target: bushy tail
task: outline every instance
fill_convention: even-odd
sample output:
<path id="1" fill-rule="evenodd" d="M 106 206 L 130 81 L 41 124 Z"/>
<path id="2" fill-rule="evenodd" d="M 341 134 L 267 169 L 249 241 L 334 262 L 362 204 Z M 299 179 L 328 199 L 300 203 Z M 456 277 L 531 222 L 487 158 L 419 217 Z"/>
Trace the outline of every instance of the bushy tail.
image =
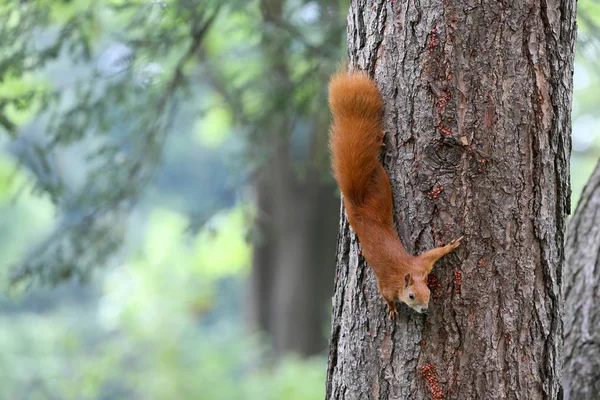
<path id="1" fill-rule="evenodd" d="M 332 166 L 335 178 L 346 200 L 357 206 L 362 205 L 367 199 L 369 189 L 373 184 L 372 180 L 378 168 L 381 168 L 378 159 L 383 137 L 382 122 L 382 99 L 375 82 L 364 73 L 356 73 L 348 74 L 344 72 L 339 72 L 332 77 L 329 84 L 329 104 L 333 117 L 333 121 L 330 133 L 330 148 L 332 155 Z"/>

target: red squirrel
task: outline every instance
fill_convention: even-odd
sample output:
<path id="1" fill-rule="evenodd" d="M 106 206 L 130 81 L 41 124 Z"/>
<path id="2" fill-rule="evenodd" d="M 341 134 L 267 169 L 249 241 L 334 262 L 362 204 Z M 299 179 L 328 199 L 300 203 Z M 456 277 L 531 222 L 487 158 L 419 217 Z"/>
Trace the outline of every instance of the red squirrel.
<path id="1" fill-rule="evenodd" d="M 349 223 L 358 236 L 365 259 L 377 278 L 379 292 L 387 304 L 387 310 L 390 320 L 396 317 L 396 300 L 400 300 L 419 313 L 427 312 L 430 293 L 427 283 L 428 276 L 436 260 L 459 246 L 462 237 L 451 242 L 445 246 L 433 249 L 414 257 L 406 251 L 397 234 L 393 220 L 392 192 L 388 175 L 378 159 L 384 136 L 382 123 L 383 103 L 376 83 L 365 73 L 357 72 L 349 74 L 340 72 L 333 75 L 329 84 L 329 104 L 333 119 L 330 131 L 330 146 L 334 176 L 342 193 Z"/>

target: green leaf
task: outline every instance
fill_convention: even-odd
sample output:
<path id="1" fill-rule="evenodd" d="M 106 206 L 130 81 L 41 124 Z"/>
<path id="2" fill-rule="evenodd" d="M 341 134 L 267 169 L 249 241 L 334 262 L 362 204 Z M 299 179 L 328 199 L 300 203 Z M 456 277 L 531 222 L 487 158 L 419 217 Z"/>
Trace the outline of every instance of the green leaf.
<path id="1" fill-rule="evenodd" d="M 160 209 L 155 209 L 151 212 L 147 229 L 143 254 L 146 261 L 156 265 L 161 265 L 168 261 L 177 251 L 180 245 L 183 233 L 189 222 L 185 216 L 170 210 L 158 208 Z"/>
<path id="2" fill-rule="evenodd" d="M 211 107 L 205 115 L 197 120 L 195 130 L 195 136 L 199 143 L 207 147 L 214 148 L 219 147 L 230 134 L 233 120 L 231 111 L 226 107 L 222 105 L 220 106 Z"/>
<path id="3" fill-rule="evenodd" d="M 245 239 L 245 229 L 248 224 L 247 215 L 243 207 L 238 207 L 228 212 L 219 214 L 211 219 L 204 230 L 200 232 L 195 241 L 195 266 L 200 269 L 209 277 L 215 278 L 249 270 L 251 258 L 251 246 Z"/>

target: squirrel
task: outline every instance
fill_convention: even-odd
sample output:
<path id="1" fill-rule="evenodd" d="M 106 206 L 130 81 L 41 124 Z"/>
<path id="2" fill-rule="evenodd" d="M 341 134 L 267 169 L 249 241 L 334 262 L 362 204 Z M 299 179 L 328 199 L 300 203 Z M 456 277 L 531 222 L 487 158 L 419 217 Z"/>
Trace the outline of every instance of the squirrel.
<path id="1" fill-rule="evenodd" d="M 333 118 L 329 136 L 329 141 L 334 176 L 343 195 L 343 200 L 350 225 L 358 236 L 364 257 L 376 276 L 379 292 L 387 304 L 387 313 L 390 320 L 396 317 L 396 300 L 400 300 L 419 313 L 427 313 L 430 293 L 427 283 L 429 273 L 438 259 L 458 247 L 463 236 L 442 247 L 435 248 L 414 257 L 406 251 L 399 238 L 393 222 L 392 192 L 388 175 L 378 159 L 384 136 L 382 119 L 383 103 L 376 83 L 366 73 L 360 72 L 349 73 L 339 72 L 332 76 L 329 85 L 329 105 Z"/>

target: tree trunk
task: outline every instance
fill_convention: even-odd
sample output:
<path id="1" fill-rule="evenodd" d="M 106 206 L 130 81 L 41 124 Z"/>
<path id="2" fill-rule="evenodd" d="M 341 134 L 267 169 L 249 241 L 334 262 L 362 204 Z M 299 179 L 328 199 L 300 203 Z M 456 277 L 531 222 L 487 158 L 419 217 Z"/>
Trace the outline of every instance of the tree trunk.
<path id="1" fill-rule="evenodd" d="M 289 61 L 298 56 L 294 43 L 300 33 L 295 31 L 292 24 L 286 24 L 285 0 L 260 0 L 260 7 L 265 27 L 261 43 L 261 51 L 265 56 L 263 65 L 265 80 L 270 98 L 278 99 L 267 114 L 253 145 L 260 149 L 266 161 L 261 167 L 255 184 L 258 210 L 256 225 L 257 239 L 255 244 L 251 280 L 250 310 L 252 324 L 269 336 L 277 353 L 294 352 L 304 355 L 321 354 L 327 345 L 325 330 L 328 320 L 334 270 L 334 252 L 338 217 L 337 213 L 339 201 L 333 181 L 326 182 L 322 160 L 327 160 L 327 147 L 322 143 L 327 141 L 328 114 L 325 107 L 318 108 L 318 112 L 309 114 L 297 100 L 300 84 Z M 298 146 L 292 138 L 292 130 L 304 125 L 306 137 L 302 137 L 303 144 L 307 144 L 306 154 L 293 146 Z M 324 14 L 337 9 L 328 2 L 320 2 L 321 18 L 331 22 L 335 15 Z M 323 66 L 327 64 L 326 51 L 305 61 Z M 330 43 L 341 36 L 339 31 L 328 29 L 330 38 L 323 43 Z M 282 26 L 291 29 L 290 36 L 282 32 Z M 327 100 L 323 96 L 320 101 L 325 105 Z"/>
<path id="2" fill-rule="evenodd" d="M 270 198 L 271 208 L 259 210 L 257 226 L 260 230 L 254 249 L 255 253 L 251 279 L 252 285 L 251 305 L 253 325 L 268 334 L 277 353 L 294 352 L 304 356 L 321 353 L 326 346 L 324 327 L 328 318 L 326 305 L 331 297 L 337 213 L 338 202 L 333 185 L 314 180 L 299 182 L 281 168 L 268 186 L 262 186 L 262 190 L 270 190 L 258 194 L 258 206 L 264 196 Z"/>
<path id="3" fill-rule="evenodd" d="M 272 222 L 277 236 L 274 241 L 273 254 L 274 280 L 272 290 L 271 312 L 273 320 L 271 332 L 275 350 L 279 352 L 295 352 L 302 355 L 310 355 L 321 353 L 327 346 L 324 330 L 327 317 L 325 305 L 330 301 L 332 289 L 331 281 L 334 271 L 334 258 L 337 202 L 334 186 L 324 184 L 317 179 L 298 180 L 290 165 L 279 164 L 277 169 L 273 170 L 275 176 L 273 193 L 275 206 Z M 331 211 L 327 216 L 322 215 L 322 211 Z M 330 237 L 323 237 L 323 233 L 329 233 Z"/>
<path id="4" fill-rule="evenodd" d="M 598 304 L 600 297 L 600 162 L 599 162 L 582 195 L 574 215 L 569 225 L 565 252 L 566 256 L 564 285 L 565 311 L 565 354 L 564 377 L 565 399 L 579 400 L 600 398 L 600 308 Z"/>
<path id="5" fill-rule="evenodd" d="M 324 330 L 328 318 L 326 306 L 331 299 L 338 201 L 333 183 L 324 181 L 317 169 L 306 166 L 307 173 L 305 177 L 298 176 L 289 155 L 289 143 L 279 137 L 274 137 L 270 144 L 273 156 L 261 171 L 255 185 L 257 196 L 257 239 L 255 243 L 251 280 L 250 308 L 252 325 L 268 335 L 277 354 L 292 352 L 306 356 L 321 353 L 327 346 Z"/>
<path id="6" fill-rule="evenodd" d="M 250 277 L 248 308 L 249 320 L 252 330 L 259 330 L 263 332 L 273 332 L 273 323 L 270 310 L 270 305 L 273 300 L 272 295 L 273 279 L 275 272 L 275 267 L 272 257 L 274 242 L 276 236 L 271 221 L 273 210 L 273 203 L 270 195 L 271 191 L 267 174 L 262 172 L 254 182 L 257 213 L 253 225 L 253 250 L 252 267 Z"/>
<path id="7" fill-rule="evenodd" d="M 380 1 L 351 0 L 348 35 L 351 68 L 367 70 L 377 81 L 385 103 L 384 121 L 386 137 L 382 160 L 389 174 L 394 196 L 395 220 L 401 240 L 410 252 L 418 253 L 463 235 L 462 246 L 436 264 L 434 275 L 440 286 L 432 291 L 429 316 L 420 316 L 399 303 L 399 316 L 394 322 L 386 319 L 385 305 L 378 292 L 373 273 L 357 255 L 358 243 L 345 218 L 341 217 L 327 383 L 327 399 L 553 399 L 561 397 L 562 306 L 561 291 L 564 228 L 569 206 L 570 117 L 575 29 L 575 0 L 554 0 L 507 3 L 492 1 Z"/>

